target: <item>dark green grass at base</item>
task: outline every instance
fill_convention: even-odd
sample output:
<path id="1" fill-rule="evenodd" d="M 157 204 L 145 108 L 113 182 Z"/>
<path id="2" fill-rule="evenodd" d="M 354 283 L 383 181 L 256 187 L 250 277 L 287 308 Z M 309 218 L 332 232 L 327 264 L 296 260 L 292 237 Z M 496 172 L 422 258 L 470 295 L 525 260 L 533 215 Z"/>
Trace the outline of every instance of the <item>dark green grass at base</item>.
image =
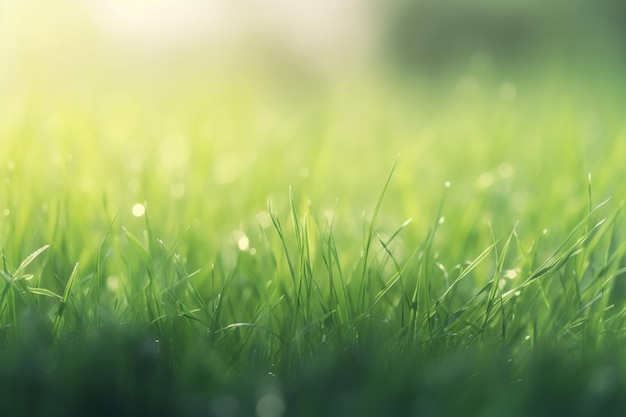
<path id="1" fill-rule="evenodd" d="M 355 346 L 321 352 L 307 363 L 293 367 L 289 373 L 274 375 L 261 368 L 228 374 L 220 371 L 224 364 L 217 363 L 210 344 L 201 348 L 179 347 L 179 358 L 166 353 L 155 340 L 143 332 L 121 330 L 117 327 L 50 347 L 34 344 L 21 346 L 18 352 L 4 352 L 0 361 L 0 402 L 3 416 L 211 416 L 222 417 L 251 416 L 269 417 L 298 416 L 622 416 L 626 407 L 626 364 L 618 348 L 582 353 L 569 353 L 556 349 L 535 349 L 513 359 L 502 350 L 459 350 L 441 355 L 426 354 L 422 349 L 392 357 L 374 340 Z"/>

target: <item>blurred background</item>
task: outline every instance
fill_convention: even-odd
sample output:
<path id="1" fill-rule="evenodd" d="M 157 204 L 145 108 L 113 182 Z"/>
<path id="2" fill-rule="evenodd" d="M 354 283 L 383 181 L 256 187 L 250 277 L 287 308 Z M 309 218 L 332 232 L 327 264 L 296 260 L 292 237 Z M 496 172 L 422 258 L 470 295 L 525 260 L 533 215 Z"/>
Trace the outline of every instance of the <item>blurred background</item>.
<path id="1" fill-rule="evenodd" d="M 178 74 L 239 71 L 283 77 L 332 77 L 384 71 L 400 76 L 455 76 L 461 73 L 487 73 L 557 67 L 563 70 L 601 72 L 608 66 L 624 66 L 626 51 L 626 5 L 620 0 L 523 1 L 461 0 L 233 0 L 156 0 L 22 1 L 0 0 L 0 67 L 3 89 L 36 75 L 40 82 L 62 81 L 80 84 L 95 76 L 119 79 L 139 74 Z M 471 81 L 461 88 L 471 89 Z"/>
<path id="2" fill-rule="evenodd" d="M 386 0 L 0 0 L 0 160 L 12 185 L 0 199 L 6 213 L 18 215 L 24 227 L 41 213 L 13 212 L 30 200 L 41 201 L 44 214 L 67 195 L 99 214 L 104 194 L 109 218 L 119 209 L 132 220 L 131 208 L 145 203 L 164 229 L 180 230 L 196 219 L 223 234 L 256 223 L 269 195 L 282 213 L 288 212 L 287 190 L 292 186 L 299 201 L 312 203 L 320 218 L 335 211 L 347 213 L 353 228 L 346 228 L 346 237 L 361 234 L 360 210 L 371 207 L 398 153 L 403 154 L 387 198 L 390 229 L 412 216 L 415 237 L 423 236 L 437 210 L 446 180 L 452 181 L 449 222 L 471 227 L 478 219 L 506 234 L 521 217 L 532 234 L 552 225 L 556 209 L 573 223 L 587 203 L 587 173 L 594 173 L 594 203 L 622 188 L 626 175 L 620 156 L 625 154 L 626 1 L 618 0 Z M 491 235 L 485 226 L 479 245 L 490 243 Z"/>

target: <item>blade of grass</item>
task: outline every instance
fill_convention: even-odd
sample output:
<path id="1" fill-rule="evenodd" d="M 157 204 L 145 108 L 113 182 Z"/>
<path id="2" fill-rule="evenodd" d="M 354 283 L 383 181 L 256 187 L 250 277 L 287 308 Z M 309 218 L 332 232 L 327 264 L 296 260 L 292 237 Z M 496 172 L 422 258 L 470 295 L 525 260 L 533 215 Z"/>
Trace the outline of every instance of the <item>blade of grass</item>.
<path id="1" fill-rule="evenodd" d="M 59 333 L 61 321 L 68 301 L 70 296 L 70 293 L 78 275 L 78 270 L 79 265 L 80 264 L 76 263 L 70 276 L 67 282 L 57 311 L 54 325 L 52 335 L 53 340 L 57 339 Z"/>
<path id="2" fill-rule="evenodd" d="M 368 284 L 367 275 L 369 255 L 374 234 L 374 229 L 378 215 L 382 205 L 383 200 L 390 183 L 399 161 L 399 155 L 398 155 L 388 175 L 374 208 L 371 219 L 368 226 L 364 244 L 363 253 L 362 269 L 361 270 L 359 295 L 357 301 L 357 306 L 356 308 L 358 311 L 360 306 L 365 306 L 366 291 Z"/>

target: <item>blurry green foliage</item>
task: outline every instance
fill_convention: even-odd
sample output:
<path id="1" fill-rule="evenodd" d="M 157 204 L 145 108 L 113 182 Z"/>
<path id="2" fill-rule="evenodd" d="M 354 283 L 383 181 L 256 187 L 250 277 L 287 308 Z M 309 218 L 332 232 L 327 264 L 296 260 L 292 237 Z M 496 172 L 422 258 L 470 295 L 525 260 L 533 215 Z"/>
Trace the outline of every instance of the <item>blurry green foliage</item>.
<path id="1" fill-rule="evenodd" d="M 563 62 L 567 67 L 585 61 L 612 60 L 623 64 L 625 55 L 622 47 L 625 30 L 626 7 L 623 2 L 612 0 L 591 1 L 579 0 L 564 2 L 527 2 L 513 1 L 501 2 L 488 0 L 460 1 L 407 0 L 399 2 L 394 10 L 387 41 L 391 60 L 404 68 L 438 71 L 463 64 L 478 57 L 497 67 L 525 67 Z"/>

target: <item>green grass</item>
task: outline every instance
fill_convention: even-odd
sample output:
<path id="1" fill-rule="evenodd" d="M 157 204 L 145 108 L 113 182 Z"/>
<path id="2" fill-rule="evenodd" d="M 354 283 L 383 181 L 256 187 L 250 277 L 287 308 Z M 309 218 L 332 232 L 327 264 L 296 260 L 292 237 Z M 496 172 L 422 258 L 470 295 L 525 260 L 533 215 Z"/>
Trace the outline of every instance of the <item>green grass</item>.
<path id="1" fill-rule="evenodd" d="M 621 91 L 605 84 L 541 78 L 542 74 L 518 78 L 515 101 L 499 97 L 500 78 L 485 77 L 480 93 L 459 96 L 445 76 L 434 87 L 418 81 L 398 83 L 369 79 L 311 88 L 297 83 L 281 89 L 250 79 L 219 85 L 193 78 L 153 88 L 148 79 L 131 86 L 101 84 L 88 91 L 70 86 L 4 96 L 0 127 L 0 250 L 2 254 L 0 304 L 0 403 L 14 415 L 255 415 L 415 415 L 440 416 L 619 415 L 625 404 L 626 246 L 623 223 L 625 128 L 620 109 Z M 132 214 L 136 203 L 146 210 L 141 216 Z"/>

